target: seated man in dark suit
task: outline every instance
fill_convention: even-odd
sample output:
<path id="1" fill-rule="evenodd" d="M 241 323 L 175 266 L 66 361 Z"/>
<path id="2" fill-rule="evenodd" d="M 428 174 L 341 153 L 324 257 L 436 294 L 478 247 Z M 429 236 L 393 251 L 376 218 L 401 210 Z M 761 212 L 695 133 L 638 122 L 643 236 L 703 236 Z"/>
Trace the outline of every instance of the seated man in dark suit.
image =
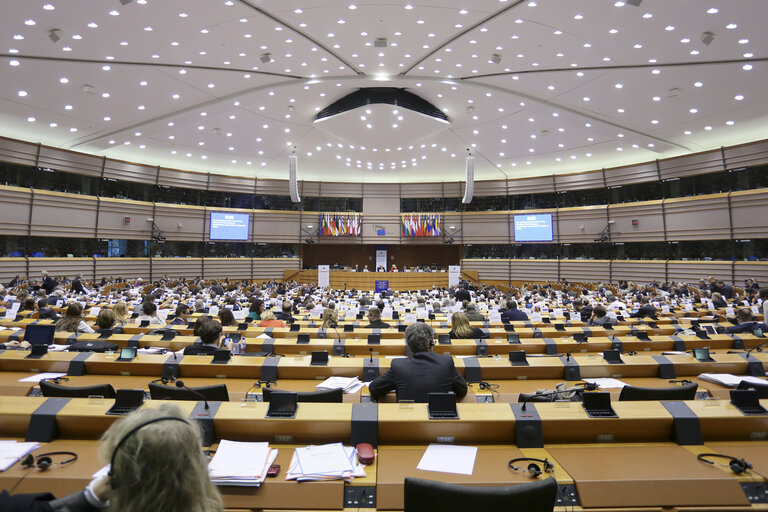
<path id="1" fill-rule="evenodd" d="M 295 318 L 291 315 L 293 307 L 291 302 L 286 300 L 282 304 L 282 311 L 276 314 L 275 317 L 276 319 L 284 321 L 287 324 L 291 324 L 295 322 Z"/>
<path id="2" fill-rule="evenodd" d="M 632 318 L 641 318 L 650 317 L 655 318 L 657 311 L 653 305 L 649 304 L 649 300 L 647 296 L 641 296 L 640 301 L 641 305 L 637 312 L 632 313 L 630 316 Z"/>
<path id="3" fill-rule="evenodd" d="M 526 313 L 517 309 L 518 305 L 515 301 L 508 301 L 507 303 L 508 309 L 500 315 L 502 320 L 513 321 L 528 321 L 529 319 Z"/>
<path id="4" fill-rule="evenodd" d="M 366 328 L 389 329 L 390 325 L 386 323 L 381 320 L 381 312 L 378 307 L 372 307 L 368 309 L 367 317 L 370 323 L 364 327 Z"/>
<path id="5" fill-rule="evenodd" d="M 205 316 L 197 320 L 195 328 L 196 334 L 200 337 L 201 343 L 196 343 L 192 345 L 188 346 L 184 349 L 184 355 L 213 355 L 219 346 L 222 335 L 222 326 L 220 322 L 209 317 Z"/>
<path id="6" fill-rule="evenodd" d="M 739 323 L 735 325 L 727 327 L 725 330 L 725 334 L 744 333 L 751 333 L 757 329 L 761 329 L 764 333 L 768 331 L 768 326 L 764 323 L 760 323 L 752 320 L 753 317 L 751 309 L 747 307 L 744 307 L 737 310 L 736 317 Z"/>
<path id="7" fill-rule="evenodd" d="M 475 303 L 471 302 L 466 305 L 466 310 L 465 315 L 469 321 L 485 321 L 485 316 L 477 311 Z"/>
<path id="8" fill-rule="evenodd" d="M 433 392 L 448 392 L 453 391 L 459 399 L 467 394 L 467 383 L 455 368 L 452 357 L 446 354 L 435 354 L 431 349 L 435 332 L 426 323 L 417 322 L 408 326 L 405 333 L 407 345 L 411 353 L 410 357 L 392 360 L 389 371 L 372 381 L 369 386 L 369 391 L 374 398 L 382 396 L 395 389 L 398 400 L 412 400 L 418 402 L 427 402 L 427 394 Z"/>
<path id="9" fill-rule="evenodd" d="M 37 303 L 38 310 L 39 314 L 39 319 L 51 319 L 55 321 L 59 319 L 59 315 L 52 309 L 48 307 L 47 299 L 40 299 Z"/>
<path id="10" fill-rule="evenodd" d="M 189 310 L 189 306 L 181 303 L 177 305 L 175 312 L 176 317 L 171 321 L 170 325 L 188 325 L 188 320 L 190 315 Z"/>

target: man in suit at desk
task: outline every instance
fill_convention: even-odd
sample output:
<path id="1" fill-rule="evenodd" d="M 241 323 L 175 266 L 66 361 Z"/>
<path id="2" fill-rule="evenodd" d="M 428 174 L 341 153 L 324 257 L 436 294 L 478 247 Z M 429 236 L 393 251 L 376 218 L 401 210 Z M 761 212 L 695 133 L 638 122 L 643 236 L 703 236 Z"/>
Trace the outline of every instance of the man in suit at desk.
<path id="1" fill-rule="evenodd" d="M 374 398 L 380 397 L 395 389 L 398 400 L 412 400 L 416 402 L 427 402 L 427 394 L 431 392 L 448 392 L 453 391 L 459 399 L 467 394 L 467 384 L 465 380 L 458 372 L 455 367 L 451 356 L 432 352 L 434 332 L 426 323 L 417 322 L 408 326 L 405 333 L 407 345 L 410 351 L 410 357 L 392 360 L 390 368 L 385 374 L 372 381 L 369 386 L 369 391 Z"/>
<path id="2" fill-rule="evenodd" d="M 206 316 L 197 320 L 196 324 L 196 334 L 199 336 L 202 343 L 195 343 L 184 348 L 184 355 L 213 355 L 219 346 L 223 331 L 221 323 Z"/>
<path id="3" fill-rule="evenodd" d="M 367 317 L 370 323 L 364 327 L 366 328 L 389 329 L 390 325 L 386 323 L 381 320 L 381 312 L 378 307 L 372 307 L 368 310 Z"/>
<path id="4" fill-rule="evenodd" d="M 529 319 L 526 313 L 518 309 L 518 304 L 514 301 L 508 301 L 507 303 L 508 309 L 500 315 L 502 320 L 513 321 L 528 321 Z"/>
<path id="5" fill-rule="evenodd" d="M 739 323 L 735 325 L 727 327 L 725 330 L 725 334 L 744 333 L 751 333 L 756 330 L 759 329 L 765 333 L 768 329 L 765 323 L 761 323 L 752 321 L 752 313 L 751 309 L 747 307 L 743 307 L 736 311 L 736 318 Z"/>

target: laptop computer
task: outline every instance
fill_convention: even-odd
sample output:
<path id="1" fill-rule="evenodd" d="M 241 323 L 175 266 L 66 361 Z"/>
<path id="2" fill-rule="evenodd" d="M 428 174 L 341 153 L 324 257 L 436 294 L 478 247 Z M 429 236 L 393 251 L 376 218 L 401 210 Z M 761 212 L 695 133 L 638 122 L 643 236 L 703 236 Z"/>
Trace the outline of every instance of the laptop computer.
<path id="1" fill-rule="evenodd" d="M 618 417 L 617 415 L 611 406 L 610 393 L 606 392 L 585 392 L 582 396 L 583 406 L 589 417 L 594 418 L 614 418 Z"/>
<path id="2" fill-rule="evenodd" d="M 137 409 L 142 406 L 144 399 L 144 391 L 140 389 L 118 389 L 116 392 L 115 404 L 105 413 L 111 415 L 122 415 L 127 414 Z"/>
<path id="3" fill-rule="evenodd" d="M 53 343 L 55 334 L 55 325 L 30 325 L 32 324 L 26 326 L 23 340 L 28 342 L 32 345 L 49 345 Z"/>
<path id="4" fill-rule="evenodd" d="M 312 351 L 310 365 L 313 366 L 327 366 L 329 359 L 329 355 L 327 351 Z"/>
<path id="5" fill-rule="evenodd" d="M 379 345 L 381 342 L 381 335 L 379 334 L 369 334 L 367 340 L 369 345 Z"/>
<path id="6" fill-rule="evenodd" d="M 25 355 L 25 359 L 38 359 L 48 353 L 48 344 L 36 344 L 31 346 L 31 352 L 26 357 Z"/>
<path id="7" fill-rule="evenodd" d="M 607 363 L 612 364 L 624 364 L 624 361 L 621 360 L 621 352 L 617 349 L 612 349 L 610 350 L 605 350 L 603 353 L 603 357 Z"/>
<path id="8" fill-rule="evenodd" d="M 456 405 L 456 397 L 455 393 L 449 392 L 447 393 L 428 393 L 428 409 L 429 419 L 459 419 L 459 417 Z"/>
<path id="9" fill-rule="evenodd" d="M 295 418 L 297 408 L 298 396 L 297 392 L 284 392 L 272 392 L 270 395 L 270 400 L 267 412 L 265 417 L 270 418 Z"/>
<path id="10" fill-rule="evenodd" d="M 297 339 L 297 344 L 308 344 L 310 341 L 310 335 L 305 333 L 303 334 L 298 334 Z"/>
<path id="11" fill-rule="evenodd" d="M 693 354 L 694 358 L 702 362 L 713 362 L 715 361 L 710 355 L 708 346 L 703 348 L 693 348 Z"/>
<path id="12" fill-rule="evenodd" d="M 737 389 L 733 390 L 730 390 L 731 403 L 744 415 L 759 415 L 768 414 L 768 410 L 767 410 L 759 404 L 759 398 L 758 391 L 754 389 Z"/>
<path id="13" fill-rule="evenodd" d="M 526 352 L 522 350 L 518 351 L 512 351 L 508 352 L 510 364 L 513 366 L 529 366 L 526 356 Z"/>
<path id="14" fill-rule="evenodd" d="M 450 334 L 439 334 L 438 337 L 438 344 L 442 344 L 449 345 L 451 344 Z"/>
<path id="15" fill-rule="evenodd" d="M 120 356 L 115 360 L 118 361 L 127 362 L 131 361 L 136 358 L 138 349 L 134 347 L 125 347 L 121 349 Z"/>
<path id="16" fill-rule="evenodd" d="M 231 351 L 229 350 L 218 349 L 214 352 L 213 359 L 210 364 L 227 364 L 231 358 Z"/>
<path id="17" fill-rule="evenodd" d="M 294 323 L 290 325 L 289 332 L 296 332 L 300 330 L 301 326 L 299 323 L 294 322 Z"/>

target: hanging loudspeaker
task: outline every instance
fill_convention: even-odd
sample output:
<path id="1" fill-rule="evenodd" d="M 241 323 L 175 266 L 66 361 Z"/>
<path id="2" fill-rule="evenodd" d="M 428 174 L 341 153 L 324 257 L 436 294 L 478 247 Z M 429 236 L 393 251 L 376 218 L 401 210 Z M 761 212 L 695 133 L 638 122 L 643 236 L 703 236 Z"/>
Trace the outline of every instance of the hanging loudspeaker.
<path id="1" fill-rule="evenodd" d="M 474 157 L 470 155 L 466 157 L 465 165 L 466 167 L 466 183 L 464 197 L 463 195 L 462 203 L 467 204 L 471 202 L 473 197 L 474 185 Z"/>
<path id="2" fill-rule="evenodd" d="M 289 157 L 289 187 L 290 195 L 292 202 L 300 202 L 297 179 L 297 158 L 296 154 L 291 154 Z"/>

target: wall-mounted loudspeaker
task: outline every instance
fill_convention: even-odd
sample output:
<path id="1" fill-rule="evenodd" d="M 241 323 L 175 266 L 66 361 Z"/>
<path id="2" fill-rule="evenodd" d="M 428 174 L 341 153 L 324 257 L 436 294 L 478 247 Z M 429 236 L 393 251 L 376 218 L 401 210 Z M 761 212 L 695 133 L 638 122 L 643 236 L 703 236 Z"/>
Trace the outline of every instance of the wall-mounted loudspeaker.
<path id="1" fill-rule="evenodd" d="M 471 202 L 473 197 L 474 185 L 474 156 L 468 155 L 465 160 L 466 178 L 466 183 L 464 195 L 462 199 L 462 203 L 467 204 Z"/>
<path id="2" fill-rule="evenodd" d="M 289 156 L 289 189 L 291 200 L 296 203 L 300 202 L 300 198 L 298 190 L 297 175 L 297 155 L 294 153 Z"/>

